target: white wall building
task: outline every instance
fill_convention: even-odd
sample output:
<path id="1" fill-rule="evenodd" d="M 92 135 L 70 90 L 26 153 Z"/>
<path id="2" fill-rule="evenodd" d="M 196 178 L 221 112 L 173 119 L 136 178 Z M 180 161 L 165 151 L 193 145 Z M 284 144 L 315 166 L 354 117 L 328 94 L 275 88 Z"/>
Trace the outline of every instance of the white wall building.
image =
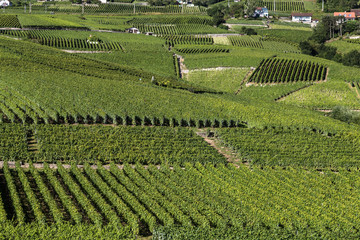
<path id="1" fill-rule="evenodd" d="M 295 22 L 306 22 L 311 23 L 312 19 L 312 13 L 292 13 L 292 21 Z"/>
<path id="2" fill-rule="evenodd" d="M 1 0 L 0 3 L 0 7 L 5 7 L 10 6 L 11 2 L 10 4 L 10 1 L 6 0 Z"/>

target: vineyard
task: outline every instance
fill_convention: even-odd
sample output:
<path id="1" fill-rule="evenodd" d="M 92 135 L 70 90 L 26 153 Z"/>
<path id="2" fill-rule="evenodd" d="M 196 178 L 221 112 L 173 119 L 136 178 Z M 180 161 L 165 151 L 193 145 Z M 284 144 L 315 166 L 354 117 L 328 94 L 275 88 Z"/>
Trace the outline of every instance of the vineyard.
<path id="1" fill-rule="evenodd" d="M 166 40 L 166 43 L 170 45 L 170 46 L 174 46 L 180 44 L 187 44 L 206 45 L 212 45 L 214 42 L 213 38 L 209 36 L 200 36 L 184 35 L 186 36 L 180 35 L 161 35 L 160 38 L 162 38 Z"/>
<path id="2" fill-rule="evenodd" d="M 61 34 L 53 34 L 52 31 L 47 30 L 41 31 L 32 30 L 28 31 L 12 30 L 0 30 L 0 34 L 19 37 L 32 39 L 38 43 L 44 45 L 57 48 L 66 49 L 78 49 L 105 50 L 118 50 L 122 51 L 124 49 L 119 42 L 115 42 L 99 41 L 92 42 L 86 39 L 80 39 L 64 37 L 60 37 Z"/>
<path id="3" fill-rule="evenodd" d="M 306 61 L 298 60 L 292 60 L 276 58 L 268 58 L 270 59 L 263 60 L 257 69 L 254 71 L 249 80 L 251 82 L 263 84 L 270 83 L 282 83 L 286 82 L 309 81 L 326 81 L 327 68 L 325 66 Z"/>
<path id="4" fill-rule="evenodd" d="M 300 235 L 305 237 L 315 233 L 331 236 L 354 237 L 358 235 L 356 224 L 358 220 L 355 209 L 359 207 L 355 200 L 359 193 L 356 188 L 350 187 L 358 184 L 358 174 L 356 170 L 349 172 L 342 171 L 340 175 L 328 171 L 322 176 L 316 171 L 309 172 L 294 168 L 284 170 L 280 168 L 266 168 L 262 169 L 255 167 L 251 170 L 244 166 L 237 168 L 220 164 L 216 168 L 212 165 L 187 164 L 185 170 L 176 165 L 172 171 L 167 167 L 156 168 L 152 164 L 146 169 L 138 164 L 135 169 L 126 164 L 122 170 L 112 164 L 109 171 L 99 165 L 95 169 L 86 164 L 82 170 L 73 165 L 69 170 L 58 164 L 56 170 L 50 168 L 47 164 L 40 170 L 31 165 L 29 169 L 22 169 L 18 163 L 14 170 L 6 162 L 0 175 L 3 192 L 7 191 L 12 200 L 3 199 L 0 208 L 2 222 L 12 218 L 18 223 L 35 223 L 40 226 L 50 224 L 57 225 L 65 223 L 83 223 L 109 227 L 119 235 L 147 235 L 161 231 L 162 227 L 175 230 L 180 226 L 187 228 L 197 226 L 205 230 L 220 231 L 226 228 L 229 232 L 234 231 L 237 236 L 246 235 L 252 230 L 259 235 L 263 230 L 268 234 L 282 233 L 291 236 Z"/>
<path id="5" fill-rule="evenodd" d="M 275 51 L 283 52 L 288 53 L 286 52 L 293 53 L 300 53 L 299 47 L 296 44 L 289 42 L 272 38 L 257 36 L 249 36 L 246 35 L 242 36 L 228 36 L 228 38 L 233 46 L 240 47 L 245 47 L 256 48 L 267 49 Z"/>
<path id="6" fill-rule="evenodd" d="M 0 27 L 4 27 L 19 28 L 21 27 L 20 23 L 16 15 L 0 15 Z"/>
<path id="7" fill-rule="evenodd" d="M 272 20 L 235 18 L 227 20 L 230 27 L 214 25 L 216 19 L 207 15 L 207 7 L 151 6 L 155 1 L 146 1 L 149 5 L 131 0 L 114 0 L 107 4 L 73 4 L 69 2 L 38 2 L 26 5 L 3 8 L 0 17 L 0 239 L 152 239 L 156 240 L 179 239 L 255 239 L 360 239 L 359 194 L 360 128 L 355 120 L 360 107 L 360 70 L 331 60 L 300 53 L 299 44 L 313 34 L 312 28 L 282 20 L 292 12 L 304 12 L 304 6 L 319 7 L 315 4 L 296 0 L 257 1 L 257 5 L 268 7 Z M 357 48 L 357 44 L 344 40 L 325 43 L 343 46 L 337 50 L 342 54 Z M 239 31 L 244 25 L 253 27 L 258 35 L 244 35 Z M 130 27 L 137 27 L 141 33 L 130 34 Z M 339 109 L 346 109 L 346 114 L 339 116 Z"/>
<path id="8" fill-rule="evenodd" d="M 176 47 L 175 50 L 181 53 L 188 54 L 193 54 L 212 53 L 229 53 L 231 49 L 217 46 L 195 47 L 190 47 L 182 46 L 180 47 Z"/>
<path id="9" fill-rule="evenodd" d="M 261 1 L 263 2 L 262 6 L 266 6 L 269 10 L 270 11 L 274 11 L 293 12 L 305 11 L 304 1 L 280 1 L 276 0 L 276 1 Z"/>
<path id="10" fill-rule="evenodd" d="M 135 127 L 92 127 L 76 126 L 72 127 L 43 125 L 35 128 L 34 133 L 39 146 L 39 152 L 34 158 L 50 162 L 59 160 L 68 162 L 77 159 L 82 161 L 107 163 L 111 162 L 120 163 L 160 164 L 161 163 L 181 164 L 182 165 L 186 162 L 219 163 L 224 163 L 224 158 L 213 149 L 205 144 L 200 137 L 187 129 L 158 127 L 151 128 Z M 151 120 L 147 118 L 148 124 L 151 124 Z M 159 124 L 161 120 L 155 119 Z M 142 119 L 134 119 L 138 121 L 142 121 Z M 130 119 L 124 119 L 125 122 Z"/>
<path id="11" fill-rule="evenodd" d="M 237 129 L 225 130 L 217 131 L 224 144 L 232 148 L 241 155 L 243 160 L 252 164 L 275 166 L 302 166 L 322 168 L 353 167 L 357 166 L 359 162 L 357 136 L 355 135 L 339 134 L 330 137 L 309 131 L 268 129 L 267 130 L 247 129 Z"/>
<path id="12" fill-rule="evenodd" d="M 161 13 L 162 14 L 202 14 L 206 13 L 206 8 L 202 7 L 181 7 L 173 5 L 165 6 L 147 6 L 135 4 L 126 4 L 116 3 L 98 4 L 85 4 L 83 8 L 81 4 L 69 4 L 60 2 L 54 3 L 45 2 L 41 4 L 34 4 L 31 8 L 31 13 L 41 14 L 54 13 L 60 13 L 83 14 L 116 14 L 120 15 L 137 14 Z M 24 7 L 12 7 L 8 12 L 15 13 L 24 13 Z"/>

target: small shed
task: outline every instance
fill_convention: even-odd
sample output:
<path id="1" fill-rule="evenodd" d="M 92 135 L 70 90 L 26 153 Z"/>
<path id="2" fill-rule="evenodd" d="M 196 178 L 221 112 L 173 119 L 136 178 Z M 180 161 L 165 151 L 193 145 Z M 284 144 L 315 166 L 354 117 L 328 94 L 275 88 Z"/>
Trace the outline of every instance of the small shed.
<path id="1" fill-rule="evenodd" d="M 295 22 L 304 22 L 311 23 L 312 19 L 312 13 L 292 13 L 292 21 Z"/>
<path id="2" fill-rule="evenodd" d="M 125 32 L 136 34 L 140 34 L 140 32 L 138 28 L 133 27 L 125 30 L 127 31 Z"/>

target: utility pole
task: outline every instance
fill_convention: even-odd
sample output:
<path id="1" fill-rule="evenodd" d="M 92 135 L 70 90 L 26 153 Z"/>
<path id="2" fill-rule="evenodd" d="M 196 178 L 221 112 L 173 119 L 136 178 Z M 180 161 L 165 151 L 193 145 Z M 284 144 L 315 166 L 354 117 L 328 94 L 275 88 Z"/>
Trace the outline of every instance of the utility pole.
<path id="1" fill-rule="evenodd" d="M 324 0 L 322 0 L 322 13 L 324 10 Z"/>
<path id="2" fill-rule="evenodd" d="M 276 0 L 274 0 L 274 13 L 276 10 Z"/>
<path id="3" fill-rule="evenodd" d="M 134 1 L 134 6 L 133 13 L 136 14 L 136 6 Z"/>
<path id="4" fill-rule="evenodd" d="M 85 10 L 84 12 L 85 1 L 83 1 L 82 4 L 82 15 L 84 15 L 84 14 Z"/>
<path id="5" fill-rule="evenodd" d="M 32 8 L 31 2 L 29 2 L 29 14 L 31 14 Z"/>
<path id="6" fill-rule="evenodd" d="M 28 2 L 25 2 L 24 7 L 24 12 L 26 15 L 26 3 Z"/>

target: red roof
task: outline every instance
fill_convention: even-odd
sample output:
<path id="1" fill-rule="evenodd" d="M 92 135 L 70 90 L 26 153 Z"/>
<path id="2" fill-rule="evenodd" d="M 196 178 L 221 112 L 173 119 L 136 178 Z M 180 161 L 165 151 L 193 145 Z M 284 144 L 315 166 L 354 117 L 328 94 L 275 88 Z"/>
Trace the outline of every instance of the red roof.
<path id="1" fill-rule="evenodd" d="M 292 16 L 299 17 L 312 17 L 313 14 L 311 13 L 292 13 Z"/>
<path id="2" fill-rule="evenodd" d="M 334 16 L 343 16 L 348 19 L 353 19 L 357 16 L 355 16 L 355 12 L 334 12 Z"/>

